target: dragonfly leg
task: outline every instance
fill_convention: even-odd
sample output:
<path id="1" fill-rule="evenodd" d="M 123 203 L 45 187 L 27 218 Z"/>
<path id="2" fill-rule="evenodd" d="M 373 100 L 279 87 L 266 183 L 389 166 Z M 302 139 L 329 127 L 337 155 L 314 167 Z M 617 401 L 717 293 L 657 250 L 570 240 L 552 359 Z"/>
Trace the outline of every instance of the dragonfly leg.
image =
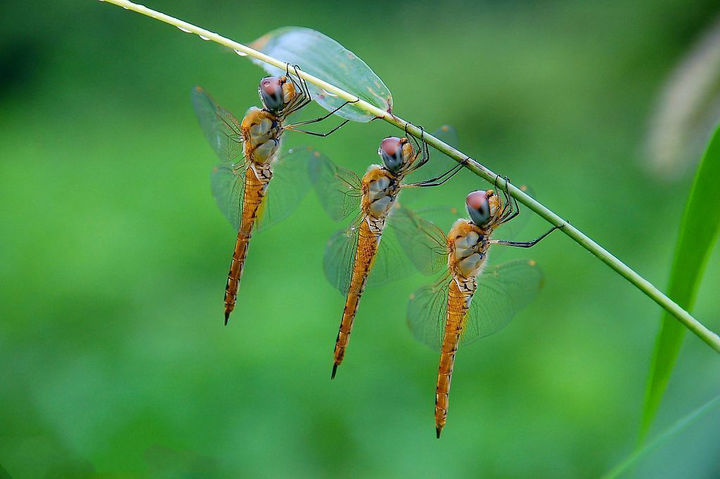
<path id="1" fill-rule="evenodd" d="M 404 126 L 405 137 L 413 141 L 416 158 L 413 162 L 411 172 L 419 168 L 429 161 L 430 157 L 428 146 L 424 139 L 424 127 L 417 125 L 413 125 L 420 129 L 421 133 L 419 142 L 415 135 L 410 135 L 408 131 L 408 127 L 413 124 L 406 122 Z"/>
<path id="2" fill-rule="evenodd" d="M 556 225 L 548 231 L 539 237 L 534 240 L 525 242 L 517 241 L 495 240 L 490 240 L 490 244 L 502 245 L 509 246 L 527 248 L 534 246 L 551 233 L 555 230 L 564 227 L 561 225 Z"/>
<path id="3" fill-rule="evenodd" d="M 360 100 L 358 99 L 350 101 L 350 100 L 344 102 L 343 104 L 324 115 L 315 119 L 298 122 L 291 124 L 286 127 L 292 127 L 310 124 L 319 122 L 324 120 L 328 118 L 344 107 L 349 104 L 358 102 Z"/>
<path id="4" fill-rule="evenodd" d="M 500 224 L 506 223 L 516 217 L 520 212 L 519 204 L 513 196 L 509 194 L 509 179 L 506 177 L 504 177 L 505 184 L 503 190 L 505 201 L 505 206 L 504 206 L 500 216 Z"/>
<path id="5" fill-rule="evenodd" d="M 418 155 L 420 155 L 420 160 L 416 163 L 418 163 L 418 167 L 422 166 L 430 160 L 430 155 L 429 150 L 427 144 L 424 139 L 424 128 L 421 126 L 419 126 L 421 133 L 420 143 L 413 137 L 416 147 L 418 151 Z"/>
<path id="6" fill-rule="evenodd" d="M 326 137 L 333 133 L 348 123 L 350 120 L 346 119 L 338 125 L 333 128 L 327 132 L 323 133 L 315 132 L 293 128 L 292 125 L 285 127 L 285 129 L 320 137 Z"/>
<path id="7" fill-rule="evenodd" d="M 498 188 L 498 181 L 501 176 L 497 175 L 494 182 L 494 187 L 496 191 L 503 193 L 503 206 L 498 216 L 502 222 L 503 217 L 511 211 L 514 206 L 506 188 Z M 505 182 L 506 186 L 510 179 L 506 176 L 502 178 Z"/>
<path id="8" fill-rule="evenodd" d="M 286 107 L 286 111 L 283 112 L 283 116 L 287 116 L 307 106 L 312 100 L 307 84 L 303 78 L 299 74 L 299 65 L 293 65 L 294 72 L 298 80 L 296 81 L 290 71 L 290 64 L 286 62 L 286 77 L 288 77 L 299 92 L 290 104 Z"/>
<path id="9" fill-rule="evenodd" d="M 436 177 L 425 180 L 420 182 L 409 184 L 402 185 L 404 187 L 428 187 L 439 186 L 443 184 L 451 178 L 461 170 L 463 166 L 462 164 L 458 164 L 444 173 Z"/>

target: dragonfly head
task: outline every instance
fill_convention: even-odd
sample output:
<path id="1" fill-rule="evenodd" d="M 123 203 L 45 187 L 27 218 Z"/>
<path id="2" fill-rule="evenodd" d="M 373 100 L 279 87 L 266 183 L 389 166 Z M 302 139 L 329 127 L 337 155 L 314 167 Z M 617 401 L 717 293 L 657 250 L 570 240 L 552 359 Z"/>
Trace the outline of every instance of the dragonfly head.
<path id="1" fill-rule="evenodd" d="M 386 168 L 393 173 L 397 173 L 409 167 L 413 156 L 412 147 L 407 138 L 387 137 L 381 143 L 378 152 Z"/>
<path id="2" fill-rule="evenodd" d="M 259 86 L 259 93 L 263 106 L 271 112 L 276 114 L 282 111 L 285 107 L 296 95 L 294 85 L 284 76 L 271 76 L 261 79 Z"/>
<path id="3" fill-rule="evenodd" d="M 466 200 L 466 207 L 471 220 L 476 226 L 487 226 L 493 220 L 500 209 L 500 200 L 493 190 L 479 191 L 474 191 L 467 195 Z"/>

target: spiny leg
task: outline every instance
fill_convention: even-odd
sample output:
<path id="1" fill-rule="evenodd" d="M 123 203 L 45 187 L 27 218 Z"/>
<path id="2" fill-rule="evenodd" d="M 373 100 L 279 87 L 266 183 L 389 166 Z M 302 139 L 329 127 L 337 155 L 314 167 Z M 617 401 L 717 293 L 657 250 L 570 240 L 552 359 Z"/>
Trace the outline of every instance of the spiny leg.
<path id="1" fill-rule="evenodd" d="M 462 164 L 458 164 L 442 174 L 436 177 L 425 180 L 420 182 L 410 184 L 402 185 L 405 187 L 428 187 L 439 186 L 445 183 L 461 170 L 463 165 Z"/>
<path id="2" fill-rule="evenodd" d="M 352 100 L 353 101 L 348 100 L 328 113 L 322 116 L 315 119 L 298 122 L 292 124 L 285 127 L 287 128 L 304 125 L 315 123 L 322 121 L 328 118 L 344 107 L 349 104 L 358 102 L 360 99 Z"/>
<path id="3" fill-rule="evenodd" d="M 293 65 L 293 68 L 298 79 L 298 81 L 295 80 L 289 70 L 290 64 L 286 62 L 286 76 L 288 77 L 299 92 L 298 94 L 288 106 L 285 112 L 283 112 L 284 116 L 288 116 L 293 113 L 307 106 L 312 100 L 307 84 L 303 78 L 299 74 L 299 65 Z"/>
<path id="4" fill-rule="evenodd" d="M 516 199 L 509 192 L 509 179 L 505 176 L 504 194 L 506 201 L 510 206 L 509 210 L 506 213 L 503 208 L 503 213 L 501 216 L 501 224 L 508 222 L 516 217 L 520 212 L 519 204 Z"/>
<path id="5" fill-rule="evenodd" d="M 502 178 L 505 182 L 505 188 L 498 188 L 498 182 L 499 178 L 499 174 L 495 179 L 494 184 L 495 189 L 499 192 L 502 191 L 503 195 L 503 207 L 499 215 L 500 221 L 501 223 L 504 222 L 505 217 L 508 212 L 512 211 L 513 205 L 512 201 L 507 190 L 507 185 L 509 182 L 509 178 L 506 176 Z"/>
<path id="6" fill-rule="evenodd" d="M 555 230 L 563 227 L 563 225 L 556 225 L 548 231 L 539 237 L 534 240 L 525 242 L 517 241 L 494 240 L 490 240 L 490 244 L 502 245 L 515 247 L 528 248 L 534 246 L 551 233 Z"/>
<path id="7" fill-rule="evenodd" d="M 346 119 L 341 123 L 327 132 L 323 133 L 308 131 L 306 130 L 296 129 L 291 126 L 285 127 L 285 129 L 320 137 L 326 137 L 333 133 L 348 123 L 350 120 Z"/>
<path id="8" fill-rule="evenodd" d="M 286 116 L 303 108 L 313 101 L 306 81 L 299 74 L 299 65 L 293 65 L 293 68 L 298 81 L 295 81 L 292 74 L 289 73 L 289 64 L 286 64 L 286 74 L 297 88 L 301 91 L 297 98 L 302 98 L 298 104 L 289 108 L 285 115 Z M 327 114 L 312 120 L 308 120 L 295 123 L 292 126 L 306 125 L 322 121 L 328 118 L 347 105 L 352 103 L 356 103 L 361 100 L 357 98 L 354 100 L 348 100 Z"/>
<path id="9" fill-rule="evenodd" d="M 409 135 L 408 127 L 413 124 L 406 122 L 404 126 L 405 136 L 413 142 L 414 148 L 419 159 L 416 160 L 411 171 L 413 171 L 419 168 L 428 162 L 430 158 L 428 149 L 424 139 L 424 127 L 417 125 L 412 125 L 421 130 L 420 141 L 413 135 Z"/>

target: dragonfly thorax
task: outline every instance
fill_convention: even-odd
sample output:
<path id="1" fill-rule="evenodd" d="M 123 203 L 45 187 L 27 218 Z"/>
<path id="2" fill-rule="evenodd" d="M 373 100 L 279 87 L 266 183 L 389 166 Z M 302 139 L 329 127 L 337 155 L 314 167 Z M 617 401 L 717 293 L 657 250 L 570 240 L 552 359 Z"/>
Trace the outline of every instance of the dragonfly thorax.
<path id="1" fill-rule="evenodd" d="M 276 153 L 280 142 L 281 126 L 277 116 L 266 110 L 254 107 L 249 109 L 242 121 L 241 128 L 244 143 L 243 145 L 245 156 L 249 160 L 256 163 L 265 163 L 273 159 Z"/>
<path id="2" fill-rule="evenodd" d="M 363 209 L 365 214 L 377 218 L 385 218 L 390 210 L 397 196 L 399 190 L 398 183 L 393 174 L 386 169 L 377 165 L 372 165 L 364 176 L 362 181 L 363 187 Z"/>
<path id="3" fill-rule="evenodd" d="M 452 228 L 448 236 L 448 240 L 450 248 L 449 265 L 450 268 L 456 276 L 461 276 L 465 278 L 471 278 L 480 274 L 486 262 L 489 243 L 489 238 L 487 232 L 477 226 L 470 221 L 466 220 L 458 220 Z"/>

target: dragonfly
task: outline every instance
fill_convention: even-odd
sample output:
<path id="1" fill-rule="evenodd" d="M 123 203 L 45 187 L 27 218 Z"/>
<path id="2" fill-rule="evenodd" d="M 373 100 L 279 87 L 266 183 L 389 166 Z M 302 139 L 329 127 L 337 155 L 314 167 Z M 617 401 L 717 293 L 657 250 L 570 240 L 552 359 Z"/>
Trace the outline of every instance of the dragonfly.
<path id="1" fill-rule="evenodd" d="M 224 316 L 226 325 L 235 306 L 238 288 L 251 237 L 261 221 L 266 226 L 287 215 L 302 197 L 307 188 L 303 190 L 300 185 L 307 182 L 307 159 L 318 152 L 305 149 L 283 152 L 280 145 L 283 132 L 289 130 L 325 137 L 336 131 L 350 120 L 345 120 L 327 132 L 323 133 L 304 130 L 297 127 L 322 121 L 353 101 L 348 101 L 321 117 L 291 124 L 286 123 L 287 117 L 308 105 L 312 100 L 307 84 L 299 75 L 297 65 L 292 75 L 288 64 L 285 75 L 262 77 L 258 89 L 263 108 L 249 107 L 241 122 L 227 110 L 218 105 L 206 91 L 197 85 L 192 92 L 192 102 L 201 127 L 208 141 L 221 162 L 213 171 L 212 182 L 213 193 L 220 208 L 237 230 L 237 238 L 227 279 L 224 298 Z M 273 177 L 279 194 L 268 198 L 268 186 Z"/>
<path id="2" fill-rule="evenodd" d="M 514 260 L 498 265 L 486 266 L 490 247 L 494 245 L 529 248 L 537 244 L 558 227 L 554 227 L 533 241 L 511 241 L 492 238 L 494 231 L 519 215 L 518 202 L 504 190 L 502 196 L 492 189 L 474 191 L 467 195 L 465 204 L 469 219 L 457 219 L 446 235 L 441 228 L 405 207 L 398 212 L 396 222 L 409 224 L 402 230 L 409 232 L 402 239 L 413 263 L 425 273 L 443 273 L 438 280 L 414 292 L 410 297 L 407 310 L 407 321 L 414 337 L 440 352 L 435 399 L 435 422 L 437 439 L 446 424 L 449 402 L 450 383 L 459 342 L 466 344 L 495 333 L 505 327 L 517 312 L 526 306 L 537 295 L 542 283 L 542 274 L 535 261 L 526 259 Z"/>
<path id="3" fill-rule="evenodd" d="M 361 297 L 368 282 L 377 284 L 402 277 L 407 269 L 399 260 L 401 253 L 398 243 L 383 233 L 387 226 L 392 224 L 392 213 L 401 190 L 406 188 L 438 186 L 443 184 L 458 172 L 463 165 L 458 164 L 443 172 L 423 181 L 405 182 L 406 177 L 427 164 L 433 170 L 444 169 L 442 161 L 429 163 L 430 155 L 422 133 L 420 142 L 413 137 L 412 142 L 406 137 L 387 137 L 381 141 L 378 151 L 382 164 L 372 164 L 361 178 L 353 172 L 328 161 L 318 158 L 310 163 L 310 175 L 316 191 L 324 208 L 333 219 L 340 220 L 356 213 L 349 226 L 333 235 L 327 244 L 324 256 L 324 268 L 327 279 L 346 297 L 343 313 L 334 349 L 334 357 L 331 379 L 335 377 L 338 368 L 343 360 Z M 445 126 L 433 134 L 451 143 L 455 132 L 451 127 Z"/>

